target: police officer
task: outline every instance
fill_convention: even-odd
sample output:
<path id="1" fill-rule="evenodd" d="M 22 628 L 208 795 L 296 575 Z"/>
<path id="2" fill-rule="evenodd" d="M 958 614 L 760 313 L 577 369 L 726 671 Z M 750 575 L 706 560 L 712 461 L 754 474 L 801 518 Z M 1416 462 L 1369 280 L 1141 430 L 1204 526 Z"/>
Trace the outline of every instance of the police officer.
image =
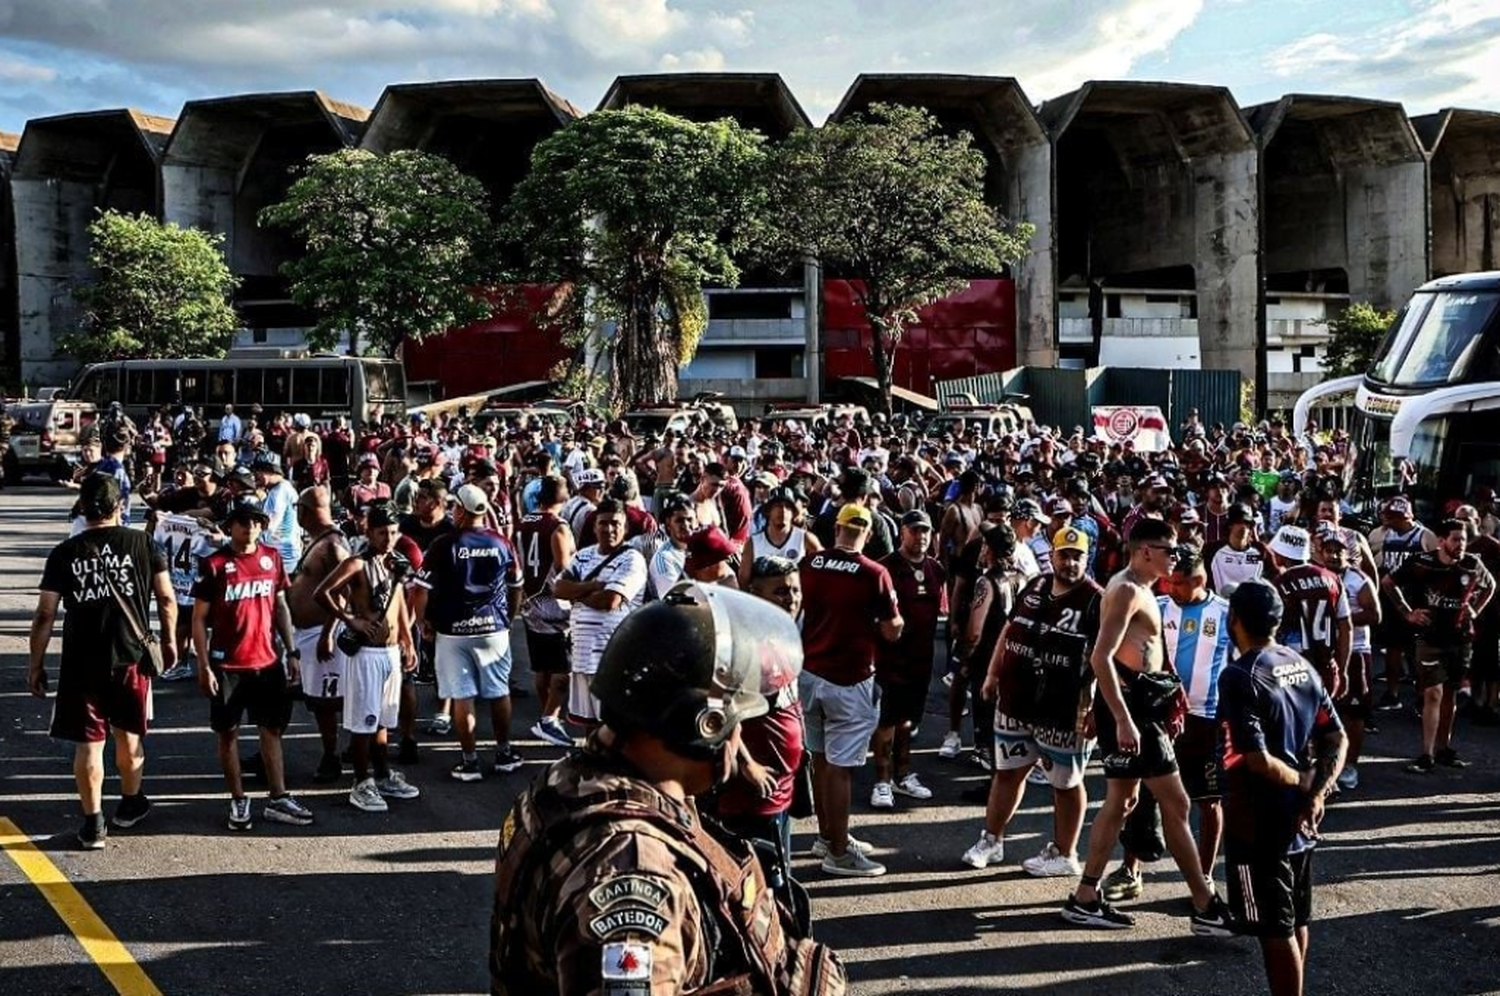
<path id="1" fill-rule="evenodd" d="M 603 723 L 583 750 L 553 764 L 515 804 L 501 827 L 490 962 L 493 994 L 629 996 L 687 992 L 707 994 L 843 994 L 845 972 L 835 953 L 811 940 L 778 904 L 751 849 L 702 819 L 692 798 L 730 779 L 740 723 L 768 712 L 764 688 L 793 682 L 801 667 L 800 643 L 794 622 L 776 606 L 736 590 L 685 582 L 624 620 L 610 640 L 592 683 Z"/>

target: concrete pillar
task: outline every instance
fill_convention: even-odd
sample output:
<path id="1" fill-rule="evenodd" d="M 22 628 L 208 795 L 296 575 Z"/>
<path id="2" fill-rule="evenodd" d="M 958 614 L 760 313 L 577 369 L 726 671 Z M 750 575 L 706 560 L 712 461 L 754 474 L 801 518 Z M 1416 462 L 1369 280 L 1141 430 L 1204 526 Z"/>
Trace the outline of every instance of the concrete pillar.
<path id="1" fill-rule="evenodd" d="M 1426 162 L 1418 161 L 1349 170 L 1345 180 L 1349 280 L 1351 300 L 1366 300 L 1381 309 L 1400 308 L 1415 289 L 1428 279 L 1428 183 Z"/>
<path id="2" fill-rule="evenodd" d="M 820 404 L 823 367 L 821 327 L 822 319 L 822 267 L 815 258 L 808 258 L 803 267 L 805 332 L 804 377 L 806 384 L 805 400 L 811 404 Z"/>
<path id="3" fill-rule="evenodd" d="M 1252 147 L 1238 151 L 1194 159 L 1194 237 L 1198 307 L 1198 329 L 1203 369 L 1238 369 L 1246 379 L 1258 380 L 1263 371 L 1258 371 L 1259 344 L 1259 240 L 1257 204 L 1257 156 Z"/>
<path id="4" fill-rule="evenodd" d="M 1433 276 L 1500 269 L 1500 112 L 1450 109 L 1412 120 L 1430 156 L 1429 170 L 1431 250 L 1431 272 Z"/>
<path id="5" fill-rule="evenodd" d="M 1045 141 L 1022 148 L 1015 155 L 1014 179 L 1010 186 L 1010 217 L 1031 223 L 1035 228 L 1029 255 L 1015 265 L 1018 361 L 1023 365 L 1050 367 L 1057 365 L 1059 353 L 1057 346 L 1057 261 L 1054 234 L 1055 215 L 1053 195 L 1052 145 Z"/>
<path id="6" fill-rule="evenodd" d="M 8 368 L 18 372 L 19 346 L 19 331 L 17 323 L 15 232 L 10 182 L 14 159 L 20 136 L 0 131 L 0 369 Z"/>

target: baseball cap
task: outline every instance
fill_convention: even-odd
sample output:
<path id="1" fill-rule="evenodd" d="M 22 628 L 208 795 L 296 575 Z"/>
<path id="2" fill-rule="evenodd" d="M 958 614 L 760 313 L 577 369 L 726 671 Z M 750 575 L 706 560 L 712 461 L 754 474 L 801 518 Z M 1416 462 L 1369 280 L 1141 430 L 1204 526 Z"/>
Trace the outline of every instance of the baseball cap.
<path id="1" fill-rule="evenodd" d="M 1322 522 L 1315 533 L 1320 544 L 1324 545 L 1335 543 L 1344 548 L 1348 548 L 1345 536 L 1341 530 L 1329 522 Z"/>
<path id="2" fill-rule="evenodd" d="M 1232 525 L 1239 524 L 1253 524 L 1256 520 L 1255 513 L 1249 505 L 1244 503 L 1237 503 L 1230 506 L 1226 514 L 1228 524 Z"/>
<path id="3" fill-rule="evenodd" d="M 1065 498 L 1058 497 L 1051 500 L 1049 507 L 1049 511 L 1052 516 L 1072 516 L 1073 512 L 1071 503 Z"/>
<path id="4" fill-rule="evenodd" d="M 1053 538 L 1052 545 L 1054 551 L 1063 550 L 1073 550 L 1086 555 L 1089 551 L 1089 539 L 1087 533 L 1072 527 L 1068 527 L 1057 531 Z"/>
<path id="5" fill-rule="evenodd" d="M 714 566 L 727 560 L 735 554 L 734 545 L 721 528 L 714 524 L 693 533 L 688 537 L 684 567 L 688 571 L 694 571 Z"/>
<path id="6" fill-rule="evenodd" d="M 1310 538 L 1306 529 L 1292 525 L 1283 525 L 1278 529 L 1269 546 L 1272 551 L 1279 555 L 1298 562 L 1307 562 L 1310 555 Z"/>
<path id="7" fill-rule="evenodd" d="M 603 472 L 593 468 L 585 468 L 576 472 L 574 476 L 576 486 L 581 489 L 585 487 L 603 486 L 605 478 Z"/>
<path id="8" fill-rule="evenodd" d="M 1050 522 L 1050 517 L 1043 511 L 1039 502 L 1030 498 L 1024 498 L 1016 502 L 1011 512 L 1011 517 L 1021 519 L 1029 518 L 1042 523 Z"/>
<path id="9" fill-rule="evenodd" d="M 1411 503 L 1407 497 L 1398 495 L 1387 500 L 1381 507 L 1381 511 L 1398 515 L 1407 516 L 1411 514 Z"/>
<path id="10" fill-rule="evenodd" d="M 791 488 L 783 486 L 773 488 L 767 495 L 764 504 L 767 508 L 774 504 L 784 504 L 795 509 L 798 503 L 797 493 Z"/>
<path id="11" fill-rule="evenodd" d="M 304 413 L 299 413 L 293 416 L 293 424 L 296 428 L 303 429 L 309 428 L 312 425 L 310 416 Z"/>
<path id="12" fill-rule="evenodd" d="M 869 510 L 858 504 L 850 503 L 842 506 L 838 512 L 836 521 L 838 526 L 855 526 L 861 528 L 869 528 L 872 524 L 872 519 Z"/>
<path id="13" fill-rule="evenodd" d="M 1171 486 L 1165 478 L 1159 474 L 1152 474 L 1144 479 L 1141 483 L 1140 487 L 1151 490 L 1170 490 Z"/>
<path id="14" fill-rule="evenodd" d="M 920 509 L 914 509 L 905 513 L 900 520 L 900 526 L 922 529 L 932 529 L 932 521 L 928 514 Z"/>
<path id="15" fill-rule="evenodd" d="M 224 475 L 225 483 L 234 482 L 252 491 L 256 487 L 256 482 L 249 468 L 239 464 Z"/>
<path id="16" fill-rule="evenodd" d="M 734 446 L 729 448 L 727 455 L 730 458 L 746 459 L 748 454 L 742 446 Z"/>
<path id="17" fill-rule="evenodd" d="M 258 520 L 264 525 L 269 523 L 269 518 L 260 501 L 249 497 L 242 497 L 234 501 L 230 506 L 226 519 L 230 522 L 247 522 L 253 519 Z"/>
<path id="18" fill-rule="evenodd" d="M 366 528 L 371 529 L 379 527 L 397 525 L 397 519 L 394 508 L 387 502 L 379 502 L 370 506 L 366 521 Z"/>
<path id="19" fill-rule="evenodd" d="M 1202 522 L 1201 516 L 1195 508 L 1189 506 L 1182 509 L 1178 516 L 1178 520 L 1181 525 L 1196 525 Z"/>
<path id="20" fill-rule="evenodd" d="M 456 497 L 463 509 L 470 514 L 477 515 L 485 514 L 489 509 L 489 498 L 485 491 L 476 485 L 472 484 L 465 484 L 458 489 Z"/>
<path id="21" fill-rule="evenodd" d="M 367 453 L 359 457 L 358 466 L 362 468 L 368 466 L 379 468 L 380 462 L 377 456 L 372 453 Z"/>
<path id="22" fill-rule="evenodd" d="M 282 469 L 281 460 L 276 454 L 265 450 L 260 450 L 253 455 L 250 466 L 252 470 L 265 469 L 280 473 Z"/>

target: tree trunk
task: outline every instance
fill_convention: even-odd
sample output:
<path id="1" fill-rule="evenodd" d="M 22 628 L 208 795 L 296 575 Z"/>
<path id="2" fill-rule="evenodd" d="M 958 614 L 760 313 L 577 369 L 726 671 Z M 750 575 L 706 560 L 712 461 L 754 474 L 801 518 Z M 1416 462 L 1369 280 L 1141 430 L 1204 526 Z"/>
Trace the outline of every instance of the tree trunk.
<path id="1" fill-rule="evenodd" d="M 625 313 L 616 337 L 614 353 L 614 374 L 619 398 L 627 406 L 672 402 L 677 396 L 677 375 L 676 346 L 662 329 L 659 314 L 660 287 L 658 283 L 643 279 L 632 282 Z"/>
<path id="2" fill-rule="evenodd" d="M 870 316 L 872 354 L 875 367 L 881 413 L 889 417 L 893 414 L 892 393 L 894 347 L 887 347 L 887 338 L 875 316 Z"/>

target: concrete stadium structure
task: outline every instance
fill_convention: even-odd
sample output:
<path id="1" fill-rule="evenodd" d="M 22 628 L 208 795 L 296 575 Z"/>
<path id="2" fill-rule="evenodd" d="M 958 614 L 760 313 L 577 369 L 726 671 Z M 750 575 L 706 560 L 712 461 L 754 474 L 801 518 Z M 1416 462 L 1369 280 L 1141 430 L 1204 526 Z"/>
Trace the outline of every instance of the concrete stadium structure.
<path id="1" fill-rule="evenodd" d="M 1001 77 L 874 73 L 856 78 L 832 115 L 836 120 L 883 100 L 924 106 L 949 129 L 970 131 L 990 163 L 986 195 L 1002 214 L 1037 225 L 1031 256 L 1015 267 L 1014 359 L 1035 364 L 1115 362 L 1144 354 L 1190 365 L 1239 370 L 1279 405 L 1305 381 L 1318 379 L 1319 322 L 1353 299 L 1394 307 L 1428 275 L 1500 266 L 1500 114 L 1453 109 L 1411 121 L 1399 104 L 1358 98 L 1296 94 L 1243 110 L 1224 87 L 1100 80 L 1036 106 L 1013 80 Z M 308 317 L 291 304 L 277 269 L 296 248 L 284 235 L 259 229 L 254 216 L 284 193 L 294 167 L 311 153 L 355 146 L 381 152 L 413 147 L 441 153 L 481 180 L 499 212 L 537 142 L 580 112 L 535 80 L 502 79 L 392 85 L 371 114 L 314 92 L 253 94 L 188 103 L 176 122 L 124 109 L 33 119 L 17 142 L 0 145 L 0 319 L 5 365 L 26 384 L 60 383 L 76 366 L 54 344 L 79 318 L 73 292 L 88 275 L 86 226 L 98 208 L 140 211 L 224 234 L 248 342 L 295 340 Z M 817 396 L 823 378 L 822 277 L 815 263 L 789 260 L 785 273 L 749 273 L 744 288 L 709 290 L 710 326 L 697 360 L 684 371 L 684 390 L 735 384 L 750 399 Z M 597 105 L 602 109 L 641 103 L 698 119 L 728 116 L 775 137 L 814 125 L 776 74 L 715 73 L 620 76 Z"/>
<path id="2" fill-rule="evenodd" d="M 18 134 L 0 132 L 0 356 L 17 356 L 19 346 L 19 331 L 17 323 L 15 244 L 15 230 L 10 183 L 11 173 L 20 138 Z"/>

